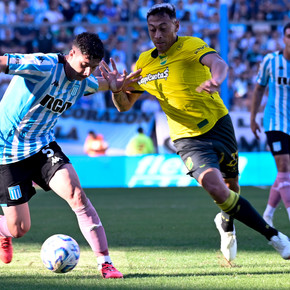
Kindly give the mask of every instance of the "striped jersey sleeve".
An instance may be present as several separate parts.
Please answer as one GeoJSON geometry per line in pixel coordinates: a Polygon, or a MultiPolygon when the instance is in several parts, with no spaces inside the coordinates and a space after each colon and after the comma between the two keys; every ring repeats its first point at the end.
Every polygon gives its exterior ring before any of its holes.
{"type": "Polygon", "coordinates": [[[267,54],[264,58],[260,66],[258,75],[257,79],[257,83],[263,86],[269,86],[269,91],[268,98],[264,113],[263,123],[265,131],[281,131],[285,133],[290,134],[290,61],[284,58],[282,51],[276,51],[276,52],[267,54]]]}
{"type": "Polygon", "coordinates": [[[65,75],[63,56],[56,54],[8,54],[8,65],[7,74],[14,75],[0,103],[0,164],[6,164],[16,162],[24,159],[38,152],[46,145],[55,140],[53,128],[61,114],[71,107],[79,98],[85,94],[90,94],[98,90],[98,80],[93,75],[82,81],[70,81],[65,75]]]}

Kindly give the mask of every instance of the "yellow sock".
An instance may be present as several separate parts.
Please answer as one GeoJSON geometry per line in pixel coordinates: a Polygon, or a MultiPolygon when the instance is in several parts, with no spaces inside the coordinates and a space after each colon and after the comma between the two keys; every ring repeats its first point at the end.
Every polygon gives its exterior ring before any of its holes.
{"type": "Polygon", "coordinates": [[[232,210],[236,205],[239,199],[239,194],[231,190],[230,189],[230,194],[226,201],[220,204],[217,203],[217,204],[224,212],[228,212],[232,210]]]}

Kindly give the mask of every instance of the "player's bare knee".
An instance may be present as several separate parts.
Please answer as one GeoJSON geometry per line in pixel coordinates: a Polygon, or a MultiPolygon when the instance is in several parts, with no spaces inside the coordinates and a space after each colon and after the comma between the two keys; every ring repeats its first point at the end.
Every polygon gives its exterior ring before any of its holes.
{"type": "Polygon", "coordinates": [[[221,184],[217,182],[214,182],[210,183],[206,183],[202,184],[203,188],[211,195],[222,195],[227,193],[228,191],[227,187],[223,184],[221,184]]]}
{"type": "Polygon", "coordinates": [[[12,229],[9,229],[9,230],[11,234],[14,238],[20,238],[24,236],[30,229],[30,225],[25,226],[21,225],[23,226],[17,226],[12,229]]]}
{"type": "Polygon", "coordinates": [[[222,185],[218,183],[214,183],[210,184],[207,184],[202,187],[211,195],[211,196],[216,202],[221,203],[222,203],[228,198],[229,194],[229,189],[224,185],[222,185]]]}

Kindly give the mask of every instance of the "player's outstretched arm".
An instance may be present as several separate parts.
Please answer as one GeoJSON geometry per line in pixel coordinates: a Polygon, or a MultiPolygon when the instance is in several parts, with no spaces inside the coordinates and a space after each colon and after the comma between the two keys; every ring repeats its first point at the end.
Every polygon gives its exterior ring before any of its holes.
{"type": "Polygon", "coordinates": [[[7,63],[8,57],[6,56],[0,56],[0,72],[4,72],[3,73],[6,71],[7,67],[7,63]]]}
{"type": "Polygon", "coordinates": [[[211,79],[204,82],[197,88],[197,92],[201,92],[204,91],[210,94],[213,93],[219,89],[219,87],[226,77],[227,76],[228,66],[224,60],[216,53],[212,53],[207,55],[202,58],[202,64],[205,65],[210,68],[212,77],[211,79]]]}
{"type": "Polygon", "coordinates": [[[251,115],[250,119],[251,125],[250,123],[251,129],[256,138],[259,139],[259,137],[258,132],[262,132],[261,131],[260,127],[256,121],[256,116],[258,112],[266,87],[256,84],[253,94],[252,98],[251,111],[251,115]]]}

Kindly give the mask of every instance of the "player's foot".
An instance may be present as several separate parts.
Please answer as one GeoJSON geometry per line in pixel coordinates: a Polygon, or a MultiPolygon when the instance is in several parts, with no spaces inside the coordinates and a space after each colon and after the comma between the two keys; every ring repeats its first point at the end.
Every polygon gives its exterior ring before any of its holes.
{"type": "Polygon", "coordinates": [[[263,218],[266,222],[267,223],[272,227],[273,227],[273,217],[268,215],[263,215],[263,218]]]}
{"type": "Polygon", "coordinates": [[[115,278],[123,278],[123,274],[116,269],[111,263],[103,263],[102,266],[101,273],[104,279],[115,278]]]}
{"type": "Polygon", "coordinates": [[[215,218],[214,221],[219,232],[221,237],[221,248],[220,246],[221,251],[226,259],[226,260],[231,261],[235,259],[237,252],[237,243],[235,231],[235,226],[233,231],[229,232],[225,232],[221,226],[222,222],[222,217],[221,213],[218,213],[215,218]]]}
{"type": "Polygon", "coordinates": [[[278,235],[272,237],[269,243],[271,245],[278,251],[283,259],[290,259],[290,242],[288,237],[280,232],[278,232],[278,235]]]}
{"type": "Polygon", "coordinates": [[[6,263],[10,263],[12,259],[13,253],[12,238],[10,237],[0,237],[0,258],[2,262],[6,263]]]}

